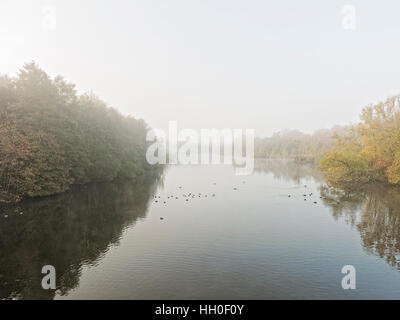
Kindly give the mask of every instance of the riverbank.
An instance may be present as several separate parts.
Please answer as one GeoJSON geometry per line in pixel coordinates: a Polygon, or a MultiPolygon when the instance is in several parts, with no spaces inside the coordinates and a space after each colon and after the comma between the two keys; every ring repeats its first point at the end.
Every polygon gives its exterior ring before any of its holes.
{"type": "Polygon", "coordinates": [[[12,78],[3,77],[0,92],[0,202],[17,203],[28,198],[43,197],[63,193],[75,185],[85,185],[91,183],[132,180],[153,169],[146,161],[145,156],[148,145],[146,138],[149,128],[143,120],[120,114],[117,110],[108,106],[93,94],[78,95],[73,84],[66,82],[61,76],[51,78],[33,62],[24,65],[16,77],[12,78]]]}

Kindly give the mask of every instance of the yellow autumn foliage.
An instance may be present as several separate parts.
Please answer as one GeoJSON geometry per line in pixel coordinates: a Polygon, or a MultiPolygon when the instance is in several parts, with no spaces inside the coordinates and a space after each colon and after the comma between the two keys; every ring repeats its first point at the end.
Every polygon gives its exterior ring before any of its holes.
{"type": "Polygon", "coordinates": [[[365,107],[362,112],[361,117],[361,121],[358,125],[354,126],[351,133],[344,137],[337,137],[336,142],[331,149],[323,157],[320,162],[320,168],[325,173],[327,180],[333,184],[357,184],[378,181],[393,184],[400,184],[400,96],[394,96],[383,102],[365,107]]]}

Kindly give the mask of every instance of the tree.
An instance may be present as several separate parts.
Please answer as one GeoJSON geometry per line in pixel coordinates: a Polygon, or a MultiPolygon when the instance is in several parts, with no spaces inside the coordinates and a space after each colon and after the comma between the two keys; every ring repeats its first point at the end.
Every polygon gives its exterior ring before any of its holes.
{"type": "Polygon", "coordinates": [[[348,184],[352,183],[356,184],[376,181],[394,184],[400,184],[400,96],[394,96],[383,102],[364,108],[361,115],[361,122],[353,128],[352,133],[344,138],[337,138],[335,143],[329,152],[327,152],[321,160],[320,165],[328,180],[334,184],[348,184]]]}
{"type": "Polygon", "coordinates": [[[23,65],[16,78],[0,77],[0,201],[18,201],[27,197],[45,196],[66,191],[73,185],[95,182],[112,181],[118,179],[134,179],[151,168],[145,161],[147,126],[144,121],[122,116],[117,110],[109,107],[93,94],[77,95],[74,85],[67,82],[59,76],[52,79],[42,70],[34,62],[23,65]]]}

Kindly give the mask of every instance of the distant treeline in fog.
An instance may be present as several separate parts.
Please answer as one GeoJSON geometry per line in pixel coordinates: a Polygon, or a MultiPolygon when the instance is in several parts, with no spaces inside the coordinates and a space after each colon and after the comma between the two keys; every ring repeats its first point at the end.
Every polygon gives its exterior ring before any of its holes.
{"type": "Polygon", "coordinates": [[[306,134],[296,130],[288,130],[274,134],[270,137],[264,138],[256,138],[255,143],[255,157],[258,158],[279,159],[279,158],[318,163],[322,157],[331,147],[335,140],[335,135],[344,135],[349,129],[349,127],[334,126],[334,128],[317,130],[312,134],[306,134]]]}
{"type": "Polygon", "coordinates": [[[383,102],[365,107],[362,112],[360,123],[352,127],[350,131],[345,135],[337,138],[331,149],[321,158],[320,167],[325,174],[328,181],[335,185],[347,186],[351,186],[355,184],[363,184],[375,181],[399,185],[400,183],[400,96],[394,96],[383,102]]]}
{"type": "Polygon", "coordinates": [[[400,185],[400,96],[394,96],[383,102],[365,107],[362,111],[360,123],[343,127],[337,126],[329,130],[319,130],[312,134],[306,134],[294,130],[277,133],[267,138],[257,138],[255,142],[255,157],[272,159],[281,158],[313,162],[319,165],[328,182],[335,186],[350,187],[371,182],[382,182],[396,185],[400,185]]]}
{"type": "Polygon", "coordinates": [[[80,185],[95,182],[102,182],[120,179],[133,179],[151,169],[145,160],[147,125],[143,120],[137,120],[131,117],[125,117],[91,94],[77,95],[74,85],[66,82],[62,77],[58,76],[52,79],[33,62],[24,65],[15,78],[0,76],[0,202],[16,202],[28,197],[45,196],[67,191],[73,185],[80,185]]]}

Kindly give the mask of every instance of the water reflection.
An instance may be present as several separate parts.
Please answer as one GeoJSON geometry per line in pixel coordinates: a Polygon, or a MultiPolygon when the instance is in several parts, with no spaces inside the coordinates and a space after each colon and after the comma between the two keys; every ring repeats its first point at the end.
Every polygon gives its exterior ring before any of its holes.
{"type": "Polygon", "coordinates": [[[145,177],[134,183],[115,183],[101,184],[84,187],[58,196],[31,201],[17,207],[2,210],[0,228],[0,299],[18,298],[27,299],[52,299],[56,293],[51,290],[42,290],[41,285],[41,267],[47,264],[54,265],[57,271],[57,293],[63,295],[78,285],[82,266],[86,264],[95,264],[107,251],[111,244],[117,244],[124,229],[133,224],[139,219],[145,217],[149,200],[154,193],[156,185],[160,178],[158,174],[145,177]]]}
{"type": "Polygon", "coordinates": [[[322,198],[324,203],[331,208],[332,215],[337,219],[340,217],[344,217],[348,223],[357,228],[361,236],[363,247],[370,253],[375,254],[384,259],[390,265],[400,270],[400,188],[381,185],[371,185],[365,188],[356,190],[344,190],[336,189],[323,185],[320,189],[322,198]]]}
{"type": "Polygon", "coordinates": [[[255,163],[254,170],[257,173],[272,173],[274,178],[288,182],[294,182],[300,184],[302,179],[312,178],[318,182],[323,182],[324,178],[322,173],[318,170],[316,166],[310,163],[304,162],[301,163],[290,160],[261,159],[255,159],[255,163]]]}
{"type": "Polygon", "coordinates": [[[382,258],[391,266],[400,270],[400,188],[377,184],[362,188],[358,187],[354,187],[354,189],[344,188],[335,188],[325,185],[323,175],[316,166],[308,163],[297,163],[293,161],[271,160],[264,160],[260,159],[255,162],[255,172],[273,173],[274,178],[286,181],[294,182],[300,184],[303,179],[312,178],[320,184],[320,192],[323,204],[329,208],[333,217],[337,220],[342,217],[348,224],[354,227],[359,231],[362,241],[363,247],[370,253],[377,255],[382,258]]]}
{"type": "Polygon", "coordinates": [[[49,299],[65,295],[69,298],[177,298],[311,298],[341,298],[343,293],[336,281],[336,264],[348,263],[348,257],[354,257],[350,263],[361,265],[369,271],[368,285],[379,293],[357,290],[361,298],[394,297],[397,289],[397,270],[389,274],[386,266],[376,259],[371,260],[367,254],[359,255],[359,240],[349,228],[341,226],[343,219],[360,233],[364,250],[384,259],[393,268],[400,269],[400,189],[377,186],[354,190],[343,190],[331,188],[325,184],[322,174],[311,164],[300,164],[289,161],[265,161],[256,161],[254,176],[246,178],[245,185],[242,177],[235,177],[230,167],[173,167],[168,174],[164,191],[161,186],[162,182],[158,176],[144,179],[134,184],[113,184],[95,185],[58,196],[29,202],[16,208],[0,209],[0,298],[49,299]],[[217,193],[216,198],[198,198],[188,203],[180,196],[166,204],[153,204],[149,218],[138,229],[134,225],[137,220],[145,217],[156,188],[162,197],[188,190],[205,194],[217,193]],[[57,272],[57,292],[41,289],[41,267],[46,264],[55,265],[57,272]],[[86,265],[97,265],[106,254],[110,256],[108,268],[103,264],[97,268],[82,268],[86,265]],[[117,245],[122,237],[130,239],[121,243],[119,253],[112,257],[110,246],[117,245]],[[116,271],[110,261],[123,254],[127,255],[114,263],[123,262],[116,271]],[[114,288],[110,283],[115,279],[104,275],[111,271],[120,281],[114,288]],[[167,218],[162,224],[158,219],[162,216],[167,218]],[[302,201],[305,193],[308,201],[302,201]],[[329,212],[337,221],[330,219],[329,212]],[[385,276],[377,273],[384,270],[385,276]]]}

